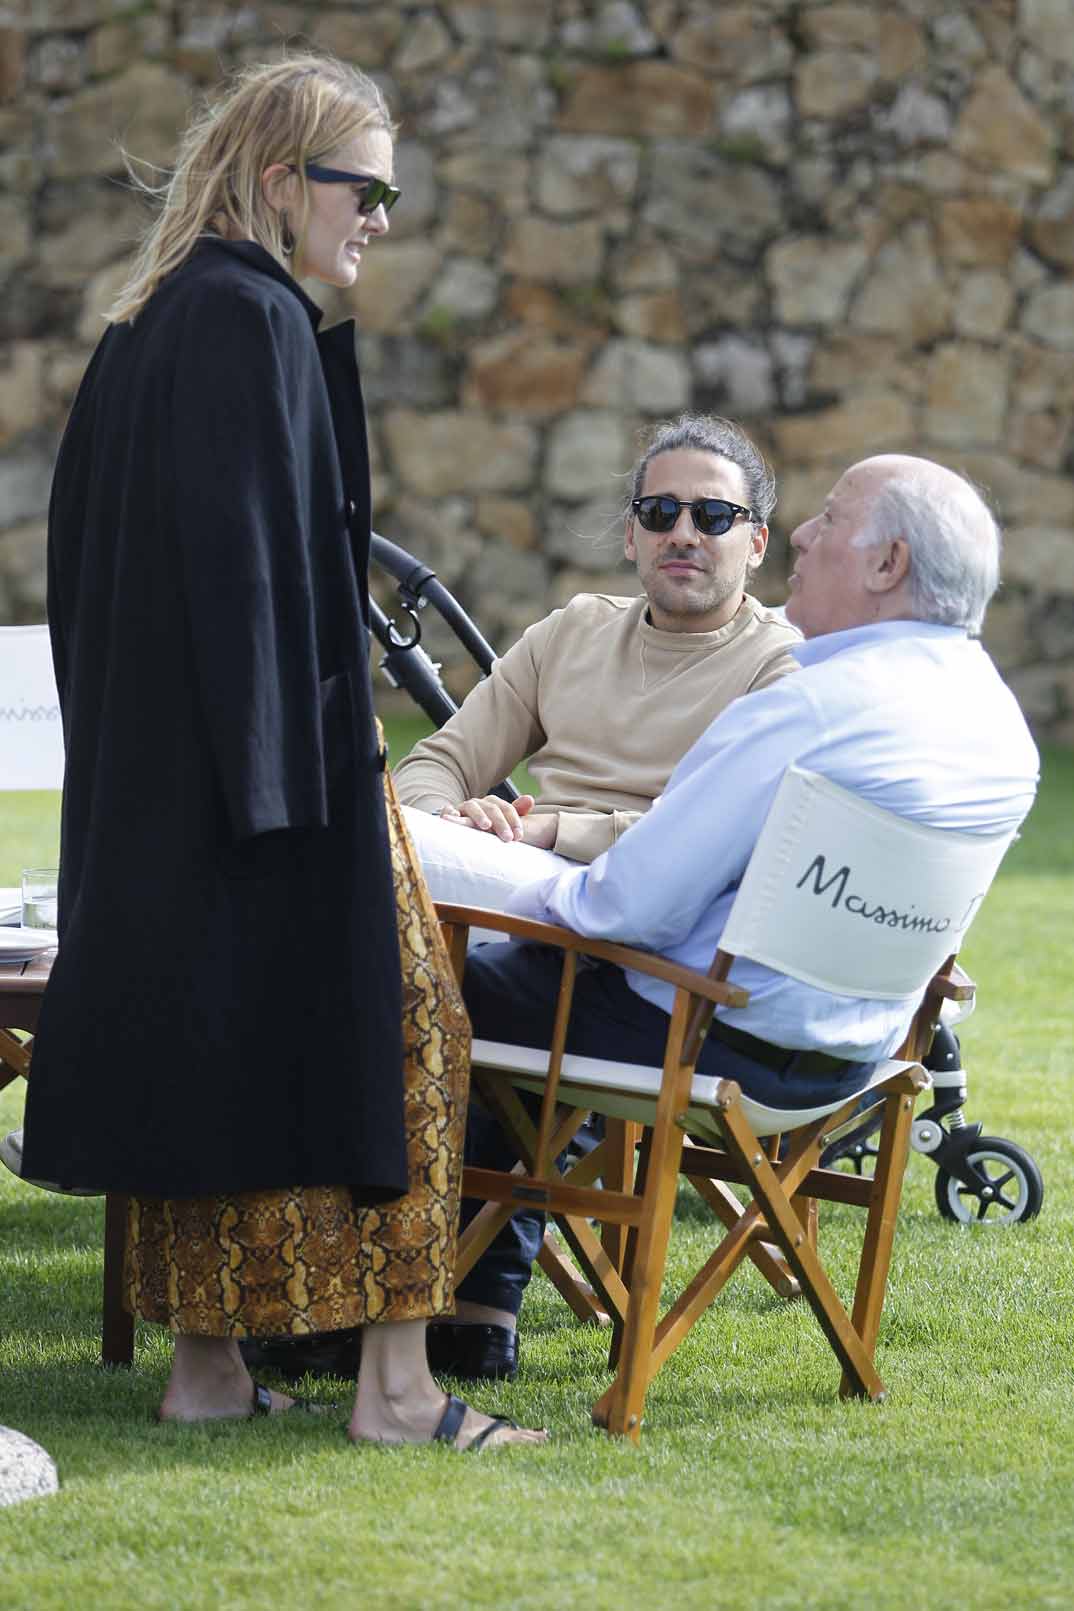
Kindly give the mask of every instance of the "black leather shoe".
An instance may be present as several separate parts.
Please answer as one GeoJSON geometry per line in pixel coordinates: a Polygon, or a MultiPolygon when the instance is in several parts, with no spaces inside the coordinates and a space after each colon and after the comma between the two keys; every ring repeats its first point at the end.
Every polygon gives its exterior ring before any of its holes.
{"type": "Polygon", "coordinates": [[[514,1380],[518,1370],[518,1348],[517,1333],[504,1326],[481,1323],[442,1322],[428,1325],[426,1336],[429,1366],[434,1373],[463,1379],[514,1380]]]}
{"type": "Polygon", "coordinates": [[[303,1335],[245,1339],[239,1342],[240,1353],[247,1367],[253,1370],[271,1369],[290,1380],[296,1380],[307,1374],[314,1376],[330,1376],[353,1380],[357,1375],[361,1354],[361,1327],[303,1335]]]}

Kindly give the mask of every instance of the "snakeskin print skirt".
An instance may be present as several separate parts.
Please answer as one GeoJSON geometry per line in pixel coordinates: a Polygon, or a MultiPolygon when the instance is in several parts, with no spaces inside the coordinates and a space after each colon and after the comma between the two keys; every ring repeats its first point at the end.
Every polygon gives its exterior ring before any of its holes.
{"type": "Polygon", "coordinates": [[[356,1207],[347,1187],[300,1188],[238,1193],[229,1197],[129,1200],[125,1276],[127,1305],[133,1314],[179,1333],[227,1337],[302,1334],[448,1314],[454,1308],[454,1271],[469,1072],[470,1027],[418,861],[387,773],[385,781],[403,981],[404,1079],[410,1190],[404,1198],[372,1207],[356,1207]]]}

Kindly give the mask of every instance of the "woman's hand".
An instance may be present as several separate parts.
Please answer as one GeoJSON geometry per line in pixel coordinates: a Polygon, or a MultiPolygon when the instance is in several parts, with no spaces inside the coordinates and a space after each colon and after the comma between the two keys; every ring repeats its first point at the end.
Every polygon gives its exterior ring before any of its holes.
{"type": "Polygon", "coordinates": [[[551,813],[530,817],[536,802],[532,795],[524,794],[511,804],[494,795],[464,800],[458,807],[446,807],[439,813],[442,821],[484,832],[492,832],[504,842],[524,842],[550,849],[556,837],[558,816],[551,813]]]}

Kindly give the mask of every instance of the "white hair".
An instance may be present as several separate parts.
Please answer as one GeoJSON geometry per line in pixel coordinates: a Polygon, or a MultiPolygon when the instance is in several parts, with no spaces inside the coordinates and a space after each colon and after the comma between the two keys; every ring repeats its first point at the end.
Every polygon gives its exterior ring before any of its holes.
{"type": "Polygon", "coordinates": [[[967,479],[947,470],[937,475],[933,465],[926,471],[900,470],[892,474],[876,496],[862,531],[852,541],[859,548],[901,536],[910,549],[910,596],[914,619],[965,628],[971,636],[979,635],[987,606],[998,585],[1001,538],[997,523],[978,489],[967,479]]]}

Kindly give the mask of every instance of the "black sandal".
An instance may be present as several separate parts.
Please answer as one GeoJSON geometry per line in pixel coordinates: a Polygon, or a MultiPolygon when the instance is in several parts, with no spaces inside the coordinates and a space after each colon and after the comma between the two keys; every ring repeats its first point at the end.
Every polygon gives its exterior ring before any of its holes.
{"type": "Polygon", "coordinates": [[[460,1447],[455,1441],[469,1406],[464,1400],[453,1395],[448,1395],[447,1405],[431,1441],[443,1441],[459,1452],[480,1452],[491,1435],[501,1428],[518,1429],[518,1422],[506,1417],[495,1417],[487,1427],[473,1437],[470,1442],[460,1447]]]}
{"type": "Polygon", "coordinates": [[[296,1397],[286,1410],[277,1412],[272,1409],[272,1396],[269,1390],[259,1383],[253,1382],[251,1417],[267,1416],[276,1413],[288,1413],[296,1411],[313,1415],[322,1415],[337,1412],[339,1407],[334,1404],[324,1404],[300,1397],[296,1397]]]}

